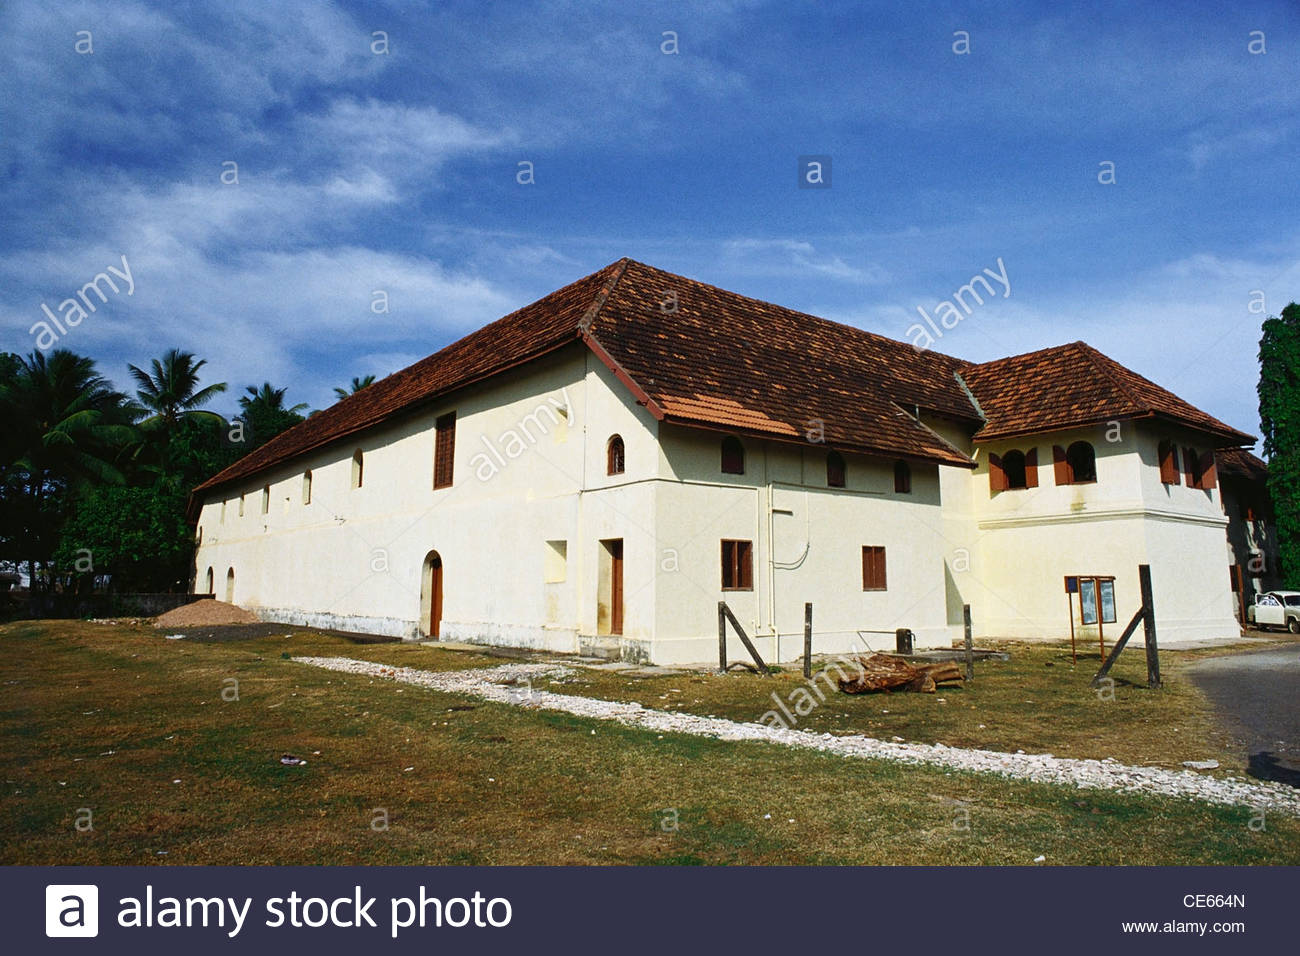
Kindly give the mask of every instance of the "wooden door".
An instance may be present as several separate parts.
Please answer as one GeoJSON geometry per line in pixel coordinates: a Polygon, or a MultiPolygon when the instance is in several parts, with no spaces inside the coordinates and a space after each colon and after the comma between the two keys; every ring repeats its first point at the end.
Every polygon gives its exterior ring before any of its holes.
{"type": "Polygon", "coordinates": [[[443,605],[443,566],[440,556],[434,555],[430,560],[430,628],[429,635],[431,639],[436,640],[440,639],[440,628],[443,605]]]}
{"type": "Polygon", "coordinates": [[[624,598],[623,581],[623,539],[616,539],[611,541],[609,547],[611,559],[610,600],[610,634],[623,634],[623,602],[624,598]]]}

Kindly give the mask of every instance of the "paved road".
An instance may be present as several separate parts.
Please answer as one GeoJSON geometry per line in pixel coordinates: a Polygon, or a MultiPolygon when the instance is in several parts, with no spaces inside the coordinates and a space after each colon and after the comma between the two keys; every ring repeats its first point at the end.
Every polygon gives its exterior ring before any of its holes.
{"type": "Polygon", "coordinates": [[[1300,787],[1300,641],[1264,649],[1203,660],[1193,665],[1189,672],[1192,679],[1212,700],[1227,726],[1245,742],[1250,759],[1249,772],[1254,776],[1300,787]]]}

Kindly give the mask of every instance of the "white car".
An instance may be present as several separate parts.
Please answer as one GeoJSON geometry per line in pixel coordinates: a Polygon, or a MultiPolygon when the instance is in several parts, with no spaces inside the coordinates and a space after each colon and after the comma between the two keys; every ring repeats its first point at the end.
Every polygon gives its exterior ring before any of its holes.
{"type": "Polygon", "coordinates": [[[1269,627],[1284,627],[1294,634],[1300,634],[1300,591],[1272,591],[1257,594],[1255,602],[1248,610],[1248,618],[1262,629],[1269,627]]]}

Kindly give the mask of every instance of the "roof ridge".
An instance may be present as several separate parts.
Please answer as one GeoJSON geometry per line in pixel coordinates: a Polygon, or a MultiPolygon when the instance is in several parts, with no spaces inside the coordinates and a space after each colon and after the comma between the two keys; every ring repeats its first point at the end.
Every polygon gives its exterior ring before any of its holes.
{"type": "Polygon", "coordinates": [[[602,286],[597,292],[588,308],[578,322],[579,336],[591,334],[591,327],[607,300],[626,272],[628,267],[632,260],[625,256],[611,264],[614,268],[613,274],[602,286]]]}
{"type": "Polygon", "coordinates": [[[1135,395],[1121,377],[1117,375],[1113,366],[1118,363],[1082,340],[1078,340],[1070,345],[1082,351],[1087,361],[1102,374],[1106,376],[1111,383],[1128,401],[1136,411],[1149,410],[1150,403],[1144,403],[1138,400],[1135,395]],[[1104,364],[1100,359],[1106,359],[1104,364]]]}

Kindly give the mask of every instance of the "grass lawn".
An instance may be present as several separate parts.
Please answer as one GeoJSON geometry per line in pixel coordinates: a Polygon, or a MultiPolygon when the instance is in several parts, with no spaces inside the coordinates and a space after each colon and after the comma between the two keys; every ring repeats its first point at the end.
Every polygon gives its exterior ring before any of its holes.
{"type": "MultiPolygon", "coordinates": [[[[425,646],[356,644],[317,632],[222,645],[166,640],[151,627],[47,621],[0,626],[3,815],[0,819],[0,862],[7,864],[313,864],[317,863],[472,864],[698,863],[721,864],[1027,864],[1041,854],[1052,864],[1300,864],[1300,821],[1270,814],[1261,829],[1251,810],[1068,789],[744,744],[623,729],[609,723],[497,705],[292,663],[282,653],[339,655],[433,669],[492,665],[500,659],[425,646]],[[282,766],[277,758],[286,750],[308,760],[307,766],[282,766]],[[77,830],[80,808],[91,809],[93,830],[77,830]],[[239,700],[222,700],[229,678],[238,680],[239,700]],[[378,807],[386,813],[388,829],[374,829],[378,807]]],[[[1017,653],[1008,665],[983,664],[973,688],[928,695],[836,699],[825,708],[826,729],[1134,760],[1168,764],[1167,744],[1198,757],[1215,751],[1182,740],[1205,729],[1203,706],[1190,713],[1177,702],[1197,700],[1172,674],[1167,699],[1121,683],[1111,703],[1085,692],[1089,663],[1070,674],[1066,663],[1017,653]],[[1115,747],[1090,752],[1109,734],[1115,747]]],[[[659,695],[682,696],[681,709],[756,720],[766,693],[798,677],[672,675],[642,679],[587,671],[557,690],[666,704],[659,695]]]]}

